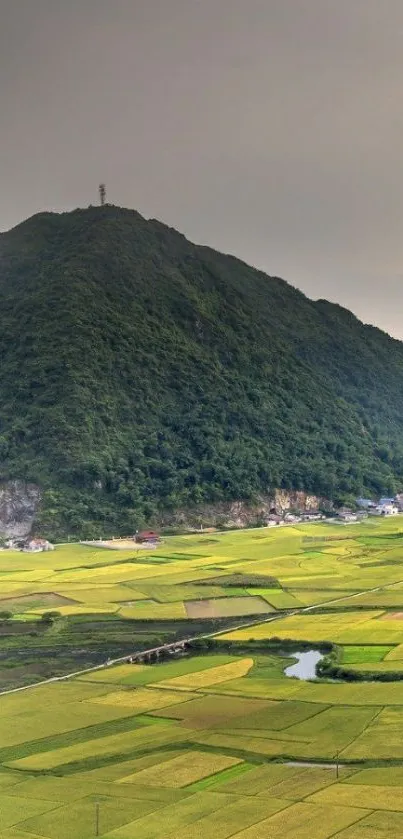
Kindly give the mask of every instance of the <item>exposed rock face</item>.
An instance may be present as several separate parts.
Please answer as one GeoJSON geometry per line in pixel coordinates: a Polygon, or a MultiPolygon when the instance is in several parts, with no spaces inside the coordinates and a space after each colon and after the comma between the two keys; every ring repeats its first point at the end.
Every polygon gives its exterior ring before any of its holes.
{"type": "Polygon", "coordinates": [[[7,482],[0,483],[0,534],[9,537],[25,537],[30,533],[35,516],[39,507],[41,496],[40,490],[38,486],[20,481],[16,480],[7,482]]]}
{"type": "Polygon", "coordinates": [[[331,510],[333,505],[327,500],[318,496],[309,494],[303,491],[275,490],[273,497],[273,506],[278,514],[291,510],[307,511],[319,509],[318,508],[331,510]]]}
{"type": "Polygon", "coordinates": [[[162,514],[158,526],[190,527],[211,526],[239,527],[240,528],[267,520],[270,514],[274,512],[280,515],[289,510],[304,512],[319,508],[331,510],[334,505],[326,499],[300,491],[275,490],[271,495],[260,496],[255,502],[245,501],[222,502],[215,504],[198,505],[194,508],[178,510],[171,513],[162,514]]]}

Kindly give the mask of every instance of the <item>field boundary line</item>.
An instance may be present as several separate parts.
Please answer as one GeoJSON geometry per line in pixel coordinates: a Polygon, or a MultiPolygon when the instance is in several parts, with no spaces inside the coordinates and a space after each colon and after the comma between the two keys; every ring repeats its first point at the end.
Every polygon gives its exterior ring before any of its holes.
{"type": "Polygon", "coordinates": [[[61,682],[78,677],[85,674],[100,671],[120,663],[129,663],[130,659],[140,656],[145,656],[158,653],[199,640],[207,640],[224,634],[275,621],[312,611],[321,608],[329,603],[334,603],[372,593],[384,590],[398,584],[403,580],[354,593],[345,597],[324,601],[320,603],[295,609],[255,620],[207,633],[182,639],[142,651],[136,651],[94,666],[77,671],[43,680],[16,688],[0,691],[0,697],[39,687],[57,682],[61,682]]]}
{"type": "MultiPolygon", "coordinates": [[[[345,746],[343,748],[339,753],[340,756],[342,756],[346,749],[347,749],[358,739],[365,733],[379,716],[383,712],[387,706],[384,705],[378,708],[380,709],[375,713],[373,717],[362,730],[360,734],[355,737],[345,746]]],[[[375,705],[371,707],[376,707],[375,705]]],[[[372,706],[367,706],[370,707],[372,706]]]]}

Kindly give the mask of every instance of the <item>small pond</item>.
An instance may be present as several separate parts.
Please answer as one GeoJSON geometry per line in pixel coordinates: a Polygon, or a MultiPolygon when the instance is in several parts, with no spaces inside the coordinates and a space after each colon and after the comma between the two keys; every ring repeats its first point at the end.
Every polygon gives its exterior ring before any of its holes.
{"type": "Polygon", "coordinates": [[[311,680],[316,678],[316,664],[325,656],[317,650],[312,649],[307,651],[295,652],[287,654],[289,657],[296,658],[297,662],[285,668],[284,672],[286,676],[296,678],[302,680],[311,680]]]}

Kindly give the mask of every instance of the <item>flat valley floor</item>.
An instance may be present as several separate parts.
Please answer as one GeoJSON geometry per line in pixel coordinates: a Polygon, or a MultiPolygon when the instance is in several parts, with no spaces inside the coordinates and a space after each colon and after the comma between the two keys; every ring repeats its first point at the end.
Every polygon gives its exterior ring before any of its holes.
{"type": "MultiPolygon", "coordinates": [[[[54,552],[32,555],[4,551],[0,555],[0,611],[12,613],[13,619],[3,618],[0,669],[2,688],[15,685],[24,673],[23,644],[57,660],[57,650],[69,641],[71,660],[79,669],[79,629],[84,626],[86,650],[98,644],[100,627],[108,644],[117,626],[125,628],[125,643],[133,648],[170,637],[174,625],[191,635],[194,615],[199,629],[230,620],[233,627],[218,636],[213,649],[156,664],[121,664],[92,671],[83,675],[0,696],[0,839],[178,839],[380,839],[403,836],[403,681],[398,681],[403,669],[403,519],[398,517],[349,525],[321,524],[168,538],[154,551],[115,551],[77,545],[57,547],[54,552]],[[283,675],[290,659],[273,647],[273,638],[315,645],[330,641],[337,648],[338,663],[364,681],[317,680],[306,683],[283,675]],[[70,643],[76,637],[77,661],[70,643]],[[47,622],[47,611],[59,613],[47,622]],[[254,623],[238,630],[233,624],[254,623]]],[[[47,675],[32,665],[31,682],[47,675]]]]}

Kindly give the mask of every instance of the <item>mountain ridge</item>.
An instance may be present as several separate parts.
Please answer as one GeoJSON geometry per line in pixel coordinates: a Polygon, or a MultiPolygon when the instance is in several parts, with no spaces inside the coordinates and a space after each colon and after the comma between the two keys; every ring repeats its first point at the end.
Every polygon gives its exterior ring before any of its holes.
{"type": "Polygon", "coordinates": [[[126,533],[165,510],[205,502],[250,498],[277,488],[304,490],[338,501],[363,493],[388,493],[403,486],[403,344],[375,327],[363,324],[349,310],[328,301],[312,301],[282,278],[271,277],[232,256],[189,242],[182,234],[156,220],[147,221],[138,212],[107,205],[58,214],[40,213],[0,236],[0,480],[26,480],[42,486],[42,509],[36,526],[53,537],[73,533],[90,537],[101,528],[126,533]]]}

